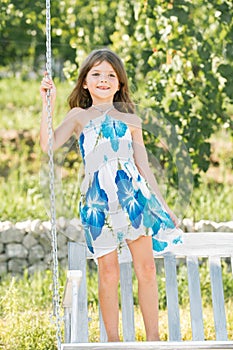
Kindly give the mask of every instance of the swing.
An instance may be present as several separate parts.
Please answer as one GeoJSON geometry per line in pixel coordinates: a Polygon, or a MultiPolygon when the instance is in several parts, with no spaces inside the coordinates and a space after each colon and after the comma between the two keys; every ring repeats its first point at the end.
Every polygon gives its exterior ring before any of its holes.
{"type": "Polygon", "coordinates": [[[132,287],[132,268],[130,262],[120,263],[121,302],[123,333],[124,343],[106,343],[106,334],[100,311],[99,325],[100,335],[100,343],[88,343],[88,323],[86,267],[86,262],[89,257],[86,246],[81,243],[68,242],[68,275],[63,300],[65,320],[65,342],[62,346],[62,350],[95,349],[168,349],[174,350],[179,349],[233,349],[233,341],[228,340],[227,323],[224,298],[224,288],[222,276],[221,258],[231,258],[231,269],[233,274],[233,232],[227,232],[183,233],[184,244],[174,247],[172,254],[156,257],[164,262],[169,336],[169,342],[135,342],[135,332],[132,287]],[[181,325],[179,305],[179,292],[177,282],[177,263],[181,259],[185,261],[187,271],[190,305],[190,314],[192,334],[192,341],[181,341],[181,325]],[[199,264],[199,258],[205,258],[208,262],[213,311],[213,317],[216,340],[205,340],[204,323],[202,304],[199,264]]]}
{"type": "MultiPolygon", "coordinates": [[[[67,280],[63,300],[65,328],[65,343],[62,344],[59,290],[59,281],[57,247],[56,215],[54,181],[53,140],[52,118],[51,114],[50,93],[48,89],[47,97],[48,149],[49,164],[50,196],[51,243],[52,247],[53,271],[53,306],[56,328],[57,350],[100,349],[169,349],[173,350],[180,349],[233,349],[233,341],[228,340],[221,267],[221,257],[230,257],[232,270],[233,268],[233,232],[221,233],[214,232],[204,233],[190,233],[184,234],[184,244],[175,248],[171,255],[160,256],[164,260],[168,314],[169,342],[135,342],[134,318],[133,311],[132,278],[131,263],[122,263],[120,267],[121,271],[121,286],[122,308],[123,330],[124,342],[114,343],[106,343],[106,334],[100,312],[100,343],[88,343],[88,317],[86,283],[86,263],[88,256],[87,247],[80,243],[70,242],[68,246],[68,267],[67,280]],[[216,336],[216,341],[204,341],[204,334],[200,286],[198,257],[207,257],[209,262],[211,286],[216,336]],[[189,287],[190,307],[193,341],[181,341],[181,336],[176,269],[176,259],[181,257],[186,259],[189,287]]],[[[51,35],[50,12],[50,0],[46,0],[46,70],[51,78],[51,35]]]]}

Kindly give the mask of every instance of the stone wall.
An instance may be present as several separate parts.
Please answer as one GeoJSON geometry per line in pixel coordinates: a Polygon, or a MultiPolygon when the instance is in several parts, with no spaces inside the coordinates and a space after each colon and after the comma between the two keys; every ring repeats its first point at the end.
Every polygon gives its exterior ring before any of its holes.
{"type": "MultiPolygon", "coordinates": [[[[34,221],[29,220],[12,224],[10,221],[0,222],[0,275],[7,273],[22,273],[26,267],[31,274],[36,270],[43,270],[47,268],[51,268],[52,261],[51,246],[50,222],[48,221],[32,220],[34,221]]],[[[82,228],[78,219],[67,220],[63,218],[59,218],[57,221],[57,232],[58,260],[62,266],[67,266],[67,243],[69,240],[74,241],[83,241],[82,228]]]]}
{"type": "MultiPolygon", "coordinates": [[[[32,221],[28,220],[14,224],[8,221],[0,222],[0,275],[8,273],[16,274],[22,273],[26,267],[30,274],[37,270],[43,270],[47,268],[51,268],[52,261],[50,231],[50,222],[46,221],[34,220],[32,221]]],[[[70,221],[62,217],[57,219],[57,232],[58,254],[58,259],[61,265],[61,266],[67,267],[67,241],[84,241],[81,224],[79,220],[75,218],[70,221]]],[[[228,222],[216,223],[211,221],[203,220],[194,224],[190,219],[184,219],[182,225],[183,231],[190,232],[196,231],[201,232],[210,232],[214,231],[223,232],[233,232],[233,222],[228,222]]]]}

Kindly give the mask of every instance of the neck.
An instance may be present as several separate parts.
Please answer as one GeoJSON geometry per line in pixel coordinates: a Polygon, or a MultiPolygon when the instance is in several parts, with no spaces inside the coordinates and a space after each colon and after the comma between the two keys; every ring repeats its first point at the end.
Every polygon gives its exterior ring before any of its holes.
{"type": "Polygon", "coordinates": [[[97,110],[103,113],[105,113],[113,109],[114,108],[113,104],[107,103],[109,104],[100,104],[98,105],[92,104],[92,107],[97,110]]]}

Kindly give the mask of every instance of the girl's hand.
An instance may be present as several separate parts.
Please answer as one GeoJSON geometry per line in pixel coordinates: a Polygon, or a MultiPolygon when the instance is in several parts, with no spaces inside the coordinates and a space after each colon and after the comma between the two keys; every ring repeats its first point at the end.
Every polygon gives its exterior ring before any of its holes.
{"type": "Polygon", "coordinates": [[[52,80],[53,79],[50,79],[47,72],[46,73],[45,71],[44,76],[41,82],[40,88],[40,92],[42,99],[43,103],[46,104],[46,98],[47,90],[50,90],[50,100],[52,105],[52,107],[54,103],[56,98],[56,88],[52,80]]]}

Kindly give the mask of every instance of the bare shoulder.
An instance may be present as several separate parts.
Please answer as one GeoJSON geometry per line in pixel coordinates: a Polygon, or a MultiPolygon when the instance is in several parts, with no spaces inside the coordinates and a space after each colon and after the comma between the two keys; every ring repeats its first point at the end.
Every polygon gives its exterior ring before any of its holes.
{"type": "Polygon", "coordinates": [[[141,128],[142,122],[141,118],[136,114],[129,114],[129,115],[132,119],[133,125],[135,125],[135,128],[141,128]]]}
{"type": "Polygon", "coordinates": [[[68,123],[73,125],[73,129],[77,136],[78,135],[79,135],[83,127],[83,120],[85,120],[85,116],[87,115],[87,111],[84,109],[79,107],[75,107],[71,109],[70,109],[66,115],[65,120],[64,118],[64,123],[68,123]]]}
{"type": "Polygon", "coordinates": [[[131,131],[132,131],[136,129],[141,128],[141,122],[142,124],[140,117],[138,115],[131,113],[120,113],[120,116],[118,111],[118,118],[128,125],[131,131]]]}
{"type": "Polygon", "coordinates": [[[84,109],[79,107],[74,107],[68,112],[65,118],[65,119],[72,120],[75,124],[80,126],[81,127],[82,127],[83,121],[87,115],[87,110],[84,109]]]}
{"type": "Polygon", "coordinates": [[[78,119],[83,112],[85,112],[85,110],[79,107],[75,107],[71,109],[70,109],[67,114],[66,117],[67,118],[72,118],[76,117],[78,119]]]}
{"type": "Polygon", "coordinates": [[[137,114],[126,114],[126,122],[130,128],[131,130],[131,132],[133,132],[137,130],[140,130],[142,126],[142,122],[140,118],[137,114]]]}

